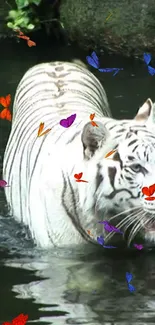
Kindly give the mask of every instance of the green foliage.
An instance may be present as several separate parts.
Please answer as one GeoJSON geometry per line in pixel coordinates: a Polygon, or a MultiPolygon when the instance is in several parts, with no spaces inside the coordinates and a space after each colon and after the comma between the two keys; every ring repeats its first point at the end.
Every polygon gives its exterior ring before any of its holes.
{"type": "Polygon", "coordinates": [[[18,9],[21,9],[28,6],[32,4],[39,5],[40,4],[42,0],[15,0],[15,1],[17,5],[18,9]]]}
{"type": "Polygon", "coordinates": [[[33,13],[31,9],[24,11],[20,9],[18,10],[13,10],[9,11],[9,15],[8,18],[9,22],[7,23],[7,27],[13,29],[13,30],[17,29],[21,29],[26,31],[27,30],[32,30],[37,26],[39,25],[39,19],[35,18],[34,19],[31,17],[32,13],[33,13]]]}

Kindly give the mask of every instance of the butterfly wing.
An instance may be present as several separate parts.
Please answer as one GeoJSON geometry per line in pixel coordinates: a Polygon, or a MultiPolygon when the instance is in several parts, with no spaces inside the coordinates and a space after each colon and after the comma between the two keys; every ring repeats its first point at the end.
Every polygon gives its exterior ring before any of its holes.
{"type": "Polygon", "coordinates": [[[91,55],[91,57],[92,57],[94,61],[98,68],[99,66],[99,60],[94,50],[91,55]]]}
{"type": "Polygon", "coordinates": [[[98,69],[98,66],[90,56],[86,56],[86,61],[87,59],[88,64],[97,69],[98,69]]]}
{"type": "Polygon", "coordinates": [[[114,76],[118,73],[120,69],[117,69],[115,73],[112,75],[114,76]]]}
{"type": "Polygon", "coordinates": [[[74,177],[79,180],[82,178],[83,174],[83,172],[82,172],[78,174],[74,174],[74,177]]]}
{"type": "Polygon", "coordinates": [[[27,43],[29,47],[36,46],[36,43],[34,41],[28,40],[27,43]]]}
{"type": "Polygon", "coordinates": [[[99,236],[101,237],[97,237],[97,241],[100,245],[104,245],[104,240],[103,236],[99,236]]]}
{"type": "Polygon", "coordinates": [[[147,53],[144,53],[143,56],[144,62],[148,65],[150,63],[152,56],[151,58],[151,54],[147,53]]]}
{"type": "Polygon", "coordinates": [[[90,120],[92,121],[94,119],[95,115],[95,113],[91,114],[90,115],[90,120]]]}
{"type": "Polygon", "coordinates": [[[153,76],[155,73],[155,69],[148,65],[148,72],[153,76]]]}
{"type": "Polygon", "coordinates": [[[134,292],[136,290],[134,286],[130,284],[128,284],[128,288],[130,292],[134,292]]]}
{"type": "Polygon", "coordinates": [[[75,120],[76,118],[76,114],[74,114],[72,115],[67,118],[68,122],[68,126],[71,126],[75,120]]]}
{"type": "Polygon", "coordinates": [[[109,248],[107,249],[112,248],[117,248],[117,247],[105,245],[102,246],[105,248],[109,248]]]}
{"type": "Polygon", "coordinates": [[[18,325],[16,324],[25,325],[27,320],[28,320],[28,315],[21,314],[19,315],[15,318],[12,320],[12,325],[18,325]]]}
{"type": "Polygon", "coordinates": [[[39,126],[38,133],[38,138],[42,132],[44,128],[44,123],[41,122],[39,126]]]}
{"type": "Polygon", "coordinates": [[[104,158],[106,158],[113,154],[113,153],[117,151],[115,150],[110,151],[109,154],[108,152],[104,158]]]}
{"type": "Polygon", "coordinates": [[[126,279],[128,283],[132,280],[133,276],[131,273],[127,272],[126,273],[126,279]]]}
{"type": "Polygon", "coordinates": [[[94,126],[98,127],[97,123],[95,121],[91,121],[92,126],[94,126]]]}
{"type": "Polygon", "coordinates": [[[5,187],[7,184],[8,183],[4,180],[0,180],[0,187],[5,187]]]}
{"type": "Polygon", "coordinates": [[[4,107],[6,108],[9,107],[9,106],[11,102],[11,95],[9,94],[5,97],[0,97],[0,104],[4,107]]]}
{"type": "Polygon", "coordinates": [[[5,119],[7,114],[7,109],[6,108],[2,110],[0,114],[0,118],[2,119],[5,119]]]}
{"type": "Polygon", "coordinates": [[[8,94],[5,99],[6,101],[6,107],[8,108],[10,106],[11,100],[11,96],[12,95],[8,94]]]}
{"type": "Polygon", "coordinates": [[[6,114],[6,119],[9,121],[11,121],[12,118],[11,113],[8,108],[6,114]]]}

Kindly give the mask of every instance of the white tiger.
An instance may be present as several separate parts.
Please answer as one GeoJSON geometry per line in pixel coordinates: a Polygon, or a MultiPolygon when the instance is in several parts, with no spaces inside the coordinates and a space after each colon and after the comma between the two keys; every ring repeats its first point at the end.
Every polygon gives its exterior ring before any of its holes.
{"type": "Polygon", "coordinates": [[[104,235],[103,225],[97,222],[101,220],[109,220],[124,230],[133,225],[129,238],[129,243],[139,230],[143,229],[143,234],[146,239],[155,241],[154,217],[155,209],[154,201],[146,201],[141,189],[145,186],[149,186],[155,182],[155,140],[153,118],[153,104],[149,98],[139,110],[134,120],[118,120],[112,119],[105,91],[96,77],[81,64],[60,62],[38,64],[27,71],[20,82],[16,91],[13,110],[13,119],[11,132],[5,152],[4,158],[3,177],[8,183],[10,187],[5,188],[5,192],[10,211],[14,218],[28,226],[35,242],[39,246],[43,247],[75,245],[89,242],[98,246],[97,236],[104,235]],[[69,128],[65,128],[60,125],[60,120],[76,113],[76,120],[69,128]],[[45,122],[45,129],[51,128],[50,133],[37,138],[38,129],[41,122],[45,122]],[[75,182],[74,174],[82,173],[87,182],[75,182]],[[89,117],[91,113],[95,113],[95,121],[99,127],[92,126],[89,117]],[[110,150],[117,150],[109,159],[104,157],[110,150]],[[87,230],[91,231],[94,237],[88,235],[87,230]]]}

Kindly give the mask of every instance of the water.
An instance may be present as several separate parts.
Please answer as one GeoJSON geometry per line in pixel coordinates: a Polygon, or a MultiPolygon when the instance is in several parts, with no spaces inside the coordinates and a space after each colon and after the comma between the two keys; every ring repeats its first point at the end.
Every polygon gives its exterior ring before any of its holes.
{"type": "MultiPolygon", "coordinates": [[[[155,303],[154,299],[155,289],[155,264],[154,251],[117,251],[107,250],[103,252],[102,246],[98,253],[88,252],[84,254],[81,248],[77,251],[71,249],[67,251],[61,250],[42,251],[35,248],[26,230],[6,215],[7,210],[3,190],[0,189],[0,287],[0,322],[9,321],[21,313],[28,314],[30,323],[61,325],[65,324],[120,325],[128,325],[132,324],[141,325],[147,324],[151,325],[155,324],[155,303]],[[126,271],[132,273],[133,277],[132,283],[137,290],[133,293],[128,290],[125,275],[126,271]]],[[[92,70],[105,87],[114,117],[119,118],[130,118],[134,117],[138,109],[149,96],[154,101],[155,78],[149,75],[143,62],[103,54],[101,60],[101,67],[123,67],[125,71],[120,71],[114,78],[111,73],[101,73],[92,68],[92,70]]],[[[54,44],[50,41],[50,46],[45,39],[40,41],[35,39],[37,43],[36,48],[29,48],[24,41],[17,43],[13,40],[1,42],[0,61],[0,96],[5,96],[10,93],[13,99],[17,84],[27,69],[37,63],[53,60],[70,60],[74,58],[80,58],[85,62],[86,55],[90,54],[79,49],[76,44],[69,46],[54,44]]],[[[0,120],[0,165],[1,169],[4,150],[10,131],[10,122],[0,120]]]]}

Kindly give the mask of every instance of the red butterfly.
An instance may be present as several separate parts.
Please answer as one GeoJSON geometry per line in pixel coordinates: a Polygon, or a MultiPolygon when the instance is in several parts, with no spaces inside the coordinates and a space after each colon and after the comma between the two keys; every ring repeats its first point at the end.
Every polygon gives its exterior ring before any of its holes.
{"type": "Polygon", "coordinates": [[[24,33],[19,30],[15,30],[20,34],[18,35],[17,36],[17,37],[23,39],[27,40],[27,44],[29,47],[36,46],[36,43],[29,39],[31,38],[25,35],[24,34],[24,33]]]}
{"type": "Polygon", "coordinates": [[[98,124],[97,126],[96,122],[93,121],[93,120],[95,116],[95,112],[94,114],[90,114],[90,118],[92,126],[94,126],[98,127],[98,124]]]}
{"type": "Polygon", "coordinates": [[[9,94],[5,97],[0,97],[0,103],[4,108],[0,113],[0,118],[2,119],[6,119],[10,121],[11,121],[11,113],[9,109],[9,108],[11,101],[11,95],[9,94]]]}
{"type": "Polygon", "coordinates": [[[28,320],[28,315],[21,314],[19,315],[15,318],[13,319],[11,323],[9,322],[5,322],[1,325],[25,325],[27,320],[28,320]]]}
{"type": "Polygon", "coordinates": [[[154,194],[155,190],[155,184],[154,184],[149,187],[144,187],[142,188],[142,192],[145,196],[146,195],[148,196],[144,199],[150,201],[151,201],[155,200],[155,197],[151,196],[154,194]]]}
{"type": "Polygon", "coordinates": [[[75,176],[73,177],[76,178],[76,182],[85,182],[89,183],[86,181],[81,179],[83,174],[82,172],[78,174],[73,175],[75,176]]]}

